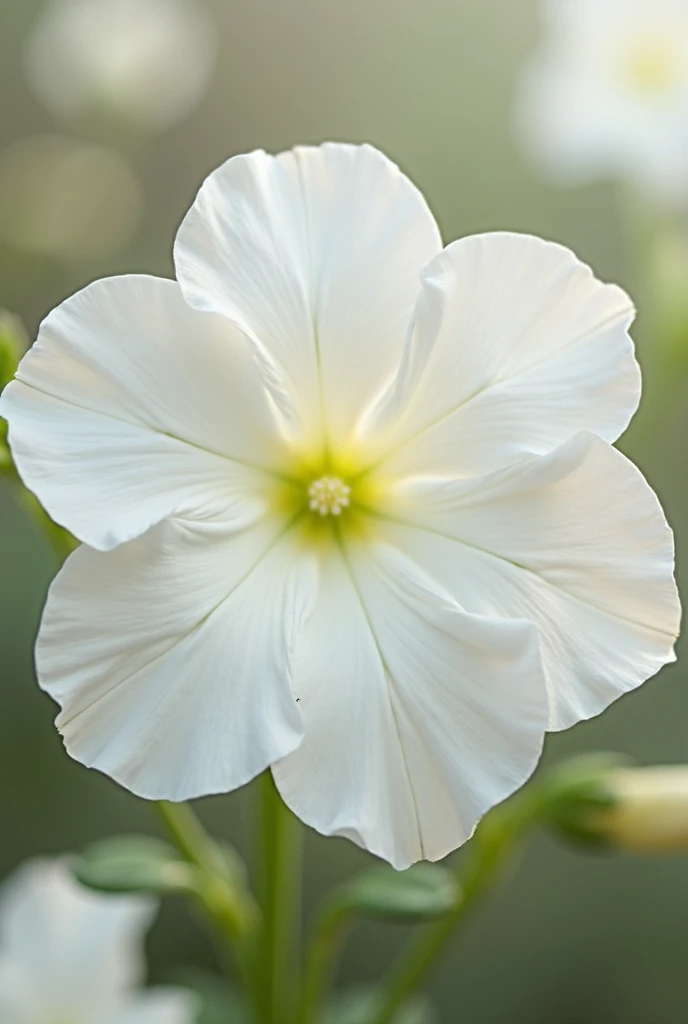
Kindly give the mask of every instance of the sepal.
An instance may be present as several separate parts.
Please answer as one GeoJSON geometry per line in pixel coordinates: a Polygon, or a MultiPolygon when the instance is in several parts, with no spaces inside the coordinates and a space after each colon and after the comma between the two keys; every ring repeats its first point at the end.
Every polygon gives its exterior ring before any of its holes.
{"type": "Polygon", "coordinates": [[[617,753],[606,752],[582,755],[566,761],[552,769],[544,778],[538,796],[541,807],[539,817],[542,822],[549,825],[569,839],[585,845],[601,848],[610,846],[608,838],[595,823],[596,814],[612,810],[618,801],[610,782],[611,774],[621,766],[629,764],[629,759],[617,753]]]}

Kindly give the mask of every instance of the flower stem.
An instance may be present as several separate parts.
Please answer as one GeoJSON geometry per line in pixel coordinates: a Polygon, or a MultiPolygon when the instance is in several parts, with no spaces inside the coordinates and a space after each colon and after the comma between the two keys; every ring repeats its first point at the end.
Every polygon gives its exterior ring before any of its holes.
{"type": "Polygon", "coordinates": [[[492,810],[483,820],[476,831],[467,850],[468,862],[460,877],[462,897],[454,910],[439,922],[428,926],[411,941],[389,973],[383,985],[376,1011],[370,1024],[392,1024],[397,1012],[425,980],[461,925],[465,923],[471,909],[492,885],[516,841],[539,814],[541,803],[525,790],[508,802],[492,810]]]}
{"type": "Polygon", "coordinates": [[[339,899],[329,898],[319,911],[306,952],[303,978],[296,1018],[297,1024],[316,1024],[331,977],[334,961],[338,951],[343,932],[349,921],[350,909],[346,903],[339,899]]]}
{"type": "Polygon", "coordinates": [[[282,1024],[290,1020],[293,1002],[293,981],[296,972],[299,932],[297,925],[300,906],[302,836],[291,813],[284,804],[275,786],[271,772],[267,770],[261,779],[261,823],[259,869],[259,892],[264,924],[257,968],[261,993],[263,1024],[282,1024]]]}
{"type": "Polygon", "coordinates": [[[188,804],[159,801],[156,806],[162,820],[180,852],[186,860],[202,869],[213,869],[214,859],[210,852],[213,842],[188,804]]]}
{"type": "Polygon", "coordinates": [[[228,871],[228,862],[222,851],[207,833],[189,805],[159,801],[156,806],[164,825],[184,859],[198,868],[200,878],[198,898],[205,911],[228,946],[233,960],[249,994],[256,1000],[255,974],[251,961],[251,953],[260,918],[258,908],[250,892],[228,871]]]}

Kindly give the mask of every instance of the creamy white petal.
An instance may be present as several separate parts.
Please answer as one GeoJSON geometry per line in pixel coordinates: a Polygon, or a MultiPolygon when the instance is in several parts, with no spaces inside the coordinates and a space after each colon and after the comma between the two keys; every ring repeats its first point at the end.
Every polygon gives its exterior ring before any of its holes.
{"type": "Polygon", "coordinates": [[[231,158],[208,178],[180,229],[174,250],[178,277],[188,301],[199,309],[224,313],[248,335],[278,404],[291,410],[304,428],[313,429],[323,420],[331,442],[345,442],[361,412],[396,369],[418,291],[420,269],[441,249],[440,233],[422,196],[394,164],[371,146],[327,144],[318,148],[301,147],[274,157],[261,152],[231,158]]]}
{"type": "MultiPolygon", "coordinates": [[[[192,993],[181,989],[163,988],[155,988],[144,993],[138,994],[129,1001],[125,1007],[103,1021],[103,1024],[192,1024],[196,1020],[197,1006],[197,999],[192,993]]],[[[102,1017],[94,1017],[92,1024],[101,1024],[102,1017]]],[[[226,1024],[234,1024],[230,1020],[226,1024]]]]}
{"type": "Polygon", "coordinates": [[[295,686],[305,723],[305,738],[300,748],[272,768],[283,798],[302,819],[323,833],[347,836],[400,869],[421,858],[438,860],[468,839],[481,815],[525,782],[537,763],[547,722],[547,697],[539,657],[537,631],[530,623],[502,622],[466,613],[400,552],[375,543],[348,544],[345,555],[331,552],[321,569],[321,587],[315,611],[299,638],[294,669],[295,686]]]}
{"type": "Polygon", "coordinates": [[[96,282],[58,306],[42,323],[37,342],[21,362],[16,379],[1,396],[0,411],[9,421],[10,444],[19,470],[28,488],[35,492],[53,518],[95,548],[107,549],[140,534],[167,515],[198,509],[231,496],[240,504],[239,516],[253,509],[262,478],[253,465],[270,470],[284,463],[282,442],[266,395],[243,338],[224,318],[192,311],[174,282],[146,277],[123,277],[96,282]]]}
{"type": "Polygon", "coordinates": [[[83,547],[71,555],[52,586],[39,632],[37,659],[39,683],[63,708],[56,721],[71,755],[88,766],[98,768],[143,798],[180,800],[236,788],[299,745],[302,733],[300,713],[291,691],[291,650],[296,632],[310,600],[315,578],[310,560],[294,542],[285,524],[270,521],[239,533],[222,521],[196,522],[169,520],[115,551],[102,554],[83,547]]]}
{"type": "Polygon", "coordinates": [[[63,861],[39,861],[25,864],[3,887],[0,903],[0,1016],[10,1024],[31,1024],[43,1020],[94,1021],[104,1019],[110,1009],[118,1004],[125,993],[142,979],[144,971],[142,940],[155,912],[155,903],[147,898],[128,896],[112,897],[94,893],[77,886],[63,861]]]}
{"type": "Polygon", "coordinates": [[[389,425],[383,445],[392,450],[387,472],[445,472],[455,476],[473,475],[508,464],[524,452],[546,453],[581,429],[590,429],[611,442],[625,429],[639,402],[640,378],[628,332],[635,311],[623,290],[597,281],[590,270],[564,247],[528,236],[496,233],[466,238],[452,244],[426,268],[414,326],[405,359],[384,415],[389,425]]]}
{"type": "Polygon", "coordinates": [[[345,836],[401,867],[419,859],[422,853],[413,796],[394,718],[389,681],[365,613],[341,554],[334,548],[322,555],[317,604],[296,645],[294,669],[294,689],[304,721],[304,740],[297,751],[273,766],[273,775],[284,799],[301,819],[325,834],[345,836]]]}
{"type": "Polygon", "coordinates": [[[639,471],[618,451],[591,433],[579,434],[547,457],[532,457],[482,478],[457,482],[423,477],[401,483],[385,509],[396,522],[379,523],[388,537],[424,565],[470,612],[530,620],[538,625],[551,705],[550,729],[560,729],[597,714],[619,695],[637,686],[674,658],[673,646],[679,628],[680,608],[673,576],[673,541],[660,505],[639,471]]]}

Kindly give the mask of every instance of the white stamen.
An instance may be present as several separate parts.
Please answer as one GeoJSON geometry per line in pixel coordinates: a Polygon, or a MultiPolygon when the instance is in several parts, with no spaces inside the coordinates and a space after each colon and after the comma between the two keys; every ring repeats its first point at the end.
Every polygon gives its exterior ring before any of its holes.
{"type": "Polygon", "coordinates": [[[337,516],[341,515],[342,510],[350,504],[350,498],[351,488],[343,483],[341,479],[331,476],[323,476],[311,484],[308,489],[309,508],[323,516],[330,514],[337,516]]]}

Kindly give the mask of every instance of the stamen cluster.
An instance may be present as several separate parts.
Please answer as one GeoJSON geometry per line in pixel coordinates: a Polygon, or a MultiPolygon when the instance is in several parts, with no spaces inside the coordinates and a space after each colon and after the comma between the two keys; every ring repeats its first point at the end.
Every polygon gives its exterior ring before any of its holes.
{"type": "Polygon", "coordinates": [[[337,516],[341,514],[342,510],[350,504],[350,487],[337,477],[329,476],[323,476],[311,484],[308,489],[309,508],[323,516],[330,514],[337,516]]]}

